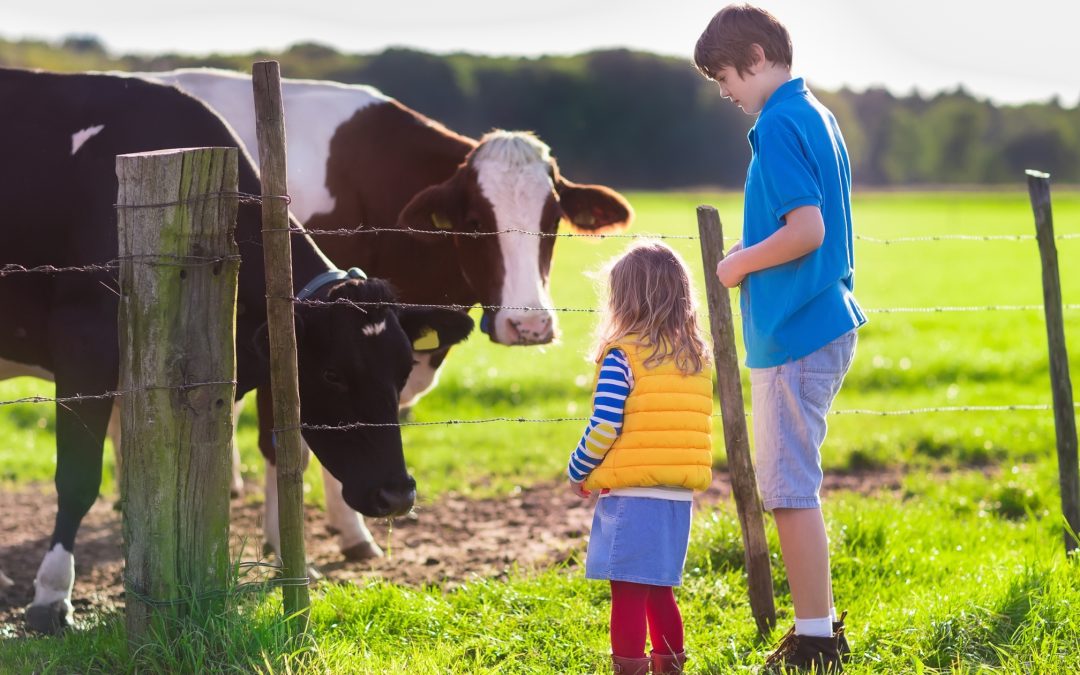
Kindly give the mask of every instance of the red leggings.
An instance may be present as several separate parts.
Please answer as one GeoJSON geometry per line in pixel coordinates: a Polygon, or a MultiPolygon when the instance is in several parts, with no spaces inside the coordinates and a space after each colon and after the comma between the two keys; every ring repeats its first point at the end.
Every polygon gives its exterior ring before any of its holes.
{"type": "Polygon", "coordinates": [[[612,580],[611,632],[612,654],[624,658],[641,658],[645,656],[646,630],[651,638],[652,649],[658,653],[673,654],[683,652],[683,625],[680,612],[671,587],[655,586],[612,580]]]}

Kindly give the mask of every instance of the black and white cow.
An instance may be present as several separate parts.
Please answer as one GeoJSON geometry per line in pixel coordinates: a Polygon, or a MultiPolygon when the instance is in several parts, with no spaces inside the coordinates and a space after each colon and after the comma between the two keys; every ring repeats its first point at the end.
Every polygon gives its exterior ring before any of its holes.
{"type": "MultiPolygon", "coordinates": [[[[74,267],[105,263],[117,256],[115,155],[166,148],[239,145],[229,128],[203,103],[174,89],[136,79],[94,75],[65,75],[0,68],[0,201],[5,207],[0,229],[0,265],[74,267]]],[[[472,327],[471,319],[452,311],[371,309],[365,314],[341,305],[297,308],[299,381],[303,423],[325,425],[396,422],[399,396],[412,367],[412,340],[435,330],[442,345],[464,340],[472,327]]],[[[115,273],[99,271],[0,275],[0,360],[55,380],[58,398],[115,390],[119,359],[115,273]]],[[[99,492],[103,442],[113,401],[89,399],[56,406],[58,511],[50,545],[35,579],[35,596],[26,618],[33,629],[52,632],[70,623],[76,531],[99,492]]],[[[343,486],[344,503],[369,517],[407,513],[415,500],[415,482],[406,470],[398,428],[392,426],[303,433],[306,441],[320,461],[343,486]]],[[[257,206],[240,204],[236,234],[241,256],[236,329],[237,397],[268,381],[269,366],[257,342],[266,318],[260,212],[257,206]]],[[[393,303],[394,294],[383,280],[335,279],[319,286],[314,298],[393,303]]],[[[292,264],[297,290],[336,268],[307,236],[293,237],[292,264]]],[[[259,193],[258,177],[248,157],[241,152],[239,190],[259,193]]]]}
{"type": "MultiPolygon", "coordinates": [[[[626,228],[634,215],[625,198],[606,186],[576,184],[562,176],[548,146],[528,132],[494,131],[477,140],[456,133],[371,87],[322,81],[285,79],[281,82],[287,134],[291,208],[298,219],[311,229],[383,228],[439,230],[443,235],[416,238],[399,234],[315,237],[318,244],[335,263],[345,267],[357,265],[392,282],[405,303],[501,306],[505,309],[485,311],[482,329],[497,343],[509,345],[545,344],[555,337],[556,323],[548,288],[554,238],[560,219],[567,219],[577,230],[597,233],[626,228]],[[468,235],[477,233],[502,236],[448,236],[444,233],[468,235]]],[[[204,100],[230,123],[253,156],[258,153],[249,75],[214,69],[182,69],[166,72],[134,74],[173,85],[204,100]]],[[[353,559],[382,554],[360,519],[342,503],[333,480],[327,476],[325,493],[331,526],[340,532],[339,545],[346,556],[353,559]]],[[[448,347],[414,354],[415,365],[401,399],[404,406],[415,404],[434,384],[448,347]]],[[[260,411],[260,446],[265,455],[273,452],[260,411]]],[[[270,409],[269,397],[260,389],[259,411],[270,409]]],[[[268,509],[273,495],[272,475],[267,477],[268,509]]],[[[276,545],[275,532],[268,530],[267,537],[276,545]]]]}

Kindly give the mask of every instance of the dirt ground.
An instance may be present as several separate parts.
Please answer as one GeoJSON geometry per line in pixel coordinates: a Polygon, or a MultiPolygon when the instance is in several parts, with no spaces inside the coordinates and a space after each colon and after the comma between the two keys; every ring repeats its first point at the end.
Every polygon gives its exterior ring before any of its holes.
{"type": "MultiPolygon", "coordinates": [[[[536,569],[565,561],[576,551],[584,550],[594,500],[580,500],[560,482],[533,486],[499,498],[477,500],[451,494],[429,504],[420,504],[409,517],[367,523],[375,538],[387,553],[386,557],[362,562],[345,562],[320,510],[309,508],[306,515],[307,549],[309,558],[326,580],[357,583],[375,577],[410,585],[439,584],[447,589],[475,577],[500,578],[517,569],[536,569]]],[[[23,609],[33,598],[33,578],[47,548],[55,514],[55,495],[52,484],[0,491],[0,568],[15,584],[0,590],[0,639],[23,635],[23,609]]],[[[123,561],[120,514],[113,509],[111,498],[100,498],[83,521],[76,544],[76,578],[73,596],[77,625],[94,611],[123,607],[122,579],[123,561]]],[[[231,535],[238,553],[241,543],[246,541],[243,560],[253,560],[261,549],[262,505],[242,498],[233,501],[231,535]]],[[[899,490],[901,475],[895,471],[827,476],[823,492],[844,490],[868,493],[899,490]]],[[[730,498],[728,475],[718,472],[710,489],[697,497],[701,504],[730,498]]],[[[260,488],[249,484],[249,492],[260,488]]]]}

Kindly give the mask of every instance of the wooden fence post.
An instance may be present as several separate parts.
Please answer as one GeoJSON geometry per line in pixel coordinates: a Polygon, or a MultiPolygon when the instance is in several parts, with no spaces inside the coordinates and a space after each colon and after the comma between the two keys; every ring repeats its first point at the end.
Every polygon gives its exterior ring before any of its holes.
{"type": "MultiPolygon", "coordinates": [[[[253,85],[258,143],[261,167],[263,233],[272,396],[275,432],[280,540],[283,576],[296,579],[306,576],[303,509],[303,474],[296,342],[294,318],[291,237],[287,203],[282,197],[287,194],[285,128],[278,61],[265,61],[253,63],[253,85]]],[[[283,590],[284,612],[292,624],[294,635],[306,633],[309,597],[307,585],[284,585],[283,590]]]]}
{"type": "Polygon", "coordinates": [[[714,272],[724,253],[722,226],[716,209],[709,206],[698,206],[697,213],[715,365],[729,471],[744,543],[751,610],[761,633],[766,635],[775,624],[776,618],[769,553],[764,526],[763,508],[757,490],[754,470],[751,459],[732,315],[728,290],[721,285],[714,272]]]}
{"type": "Polygon", "coordinates": [[[234,237],[237,209],[237,150],[233,148],[198,148],[120,155],[116,159],[120,269],[119,338],[121,355],[120,390],[133,390],[123,396],[121,421],[124,460],[121,474],[126,571],[126,621],[129,643],[135,647],[162,629],[174,635],[176,620],[206,610],[222,599],[229,579],[229,493],[235,383],[235,307],[239,259],[234,237]]]}
{"type": "Polygon", "coordinates": [[[1064,535],[1066,553],[1076,550],[1078,544],[1074,533],[1080,532],[1080,468],[1078,464],[1078,443],[1076,422],[1064,329],[1061,287],[1051,207],[1049,174],[1029,169],[1026,173],[1031,204],[1034,212],[1041,261],[1044,304],[1049,351],[1050,372],[1054,409],[1062,511],[1067,525],[1064,535]]]}

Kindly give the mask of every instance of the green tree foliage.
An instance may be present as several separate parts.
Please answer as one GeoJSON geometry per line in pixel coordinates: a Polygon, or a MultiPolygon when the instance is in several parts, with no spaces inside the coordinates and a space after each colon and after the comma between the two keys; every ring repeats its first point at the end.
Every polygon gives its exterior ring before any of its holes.
{"type": "MultiPolygon", "coordinates": [[[[64,71],[103,70],[150,70],[202,66],[249,70],[252,60],[278,58],[286,75],[372,85],[453,129],[477,137],[494,128],[531,129],[554,148],[563,171],[577,182],[603,182],[627,188],[741,187],[749,157],[746,134],[753,121],[721,98],[718,87],[702,78],[688,61],[627,50],[604,50],[577,55],[530,58],[492,57],[463,54],[438,55],[396,47],[374,55],[346,54],[318,43],[299,43],[280,53],[219,54],[197,57],[171,54],[112,56],[94,35],[73,35],[56,44],[32,40],[0,41],[0,65],[64,71]]],[[[1080,107],[1066,108],[1057,101],[999,108],[960,89],[926,97],[916,92],[900,98],[879,87],[860,92],[814,90],[838,118],[851,154],[855,181],[861,185],[982,184],[1015,183],[1027,167],[1047,170],[1059,181],[1080,182],[1080,107]]]]}

